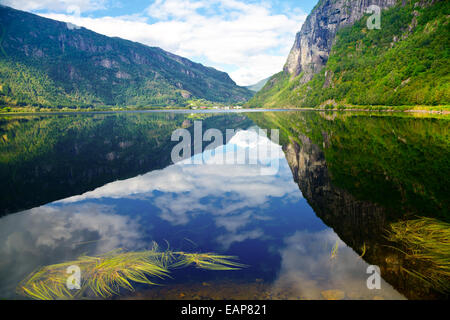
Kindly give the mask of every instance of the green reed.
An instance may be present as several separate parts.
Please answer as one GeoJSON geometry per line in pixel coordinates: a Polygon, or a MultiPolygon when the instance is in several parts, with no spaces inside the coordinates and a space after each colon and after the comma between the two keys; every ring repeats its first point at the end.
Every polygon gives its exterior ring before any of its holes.
{"type": "Polygon", "coordinates": [[[420,272],[409,268],[402,268],[405,272],[422,280],[429,285],[442,292],[450,292],[450,224],[444,222],[433,218],[421,217],[417,219],[402,221],[391,224],[388,230],[387,240],[400,244],[403,252],[408,260],[423,267],[424,271],[420,272]]]}
{"type": "Polygon", "coordinates": [[[177,261],[170,266],[173,268],[186,267],[192,265],[196,266],[196,267],[201,269],[222,271],[229,270],[237,270],[247,266],[233,261],[231,259],[238,259],[234,256],[224,256],[218,255],[211,253],[197,254],[199,253],[176,253],[179,257],[178,261],[177,261]]]}
{"type": "Polygon", "coordinates": [[[193,265],[199,268],[209,270],[237,270],[246,266],[231,260],[238,258],[231,256],[226,256],[209,253],[195,253],[173,252],[168,249],[161,252],[155,243],[150,251],[127,252],[121,249],[112,251],[97,257],[82,256],[73,261],[47,266],[35,271],[22,281],[17,289],[19,294],[35,299],[42,300],[67,299],[80,299],[87,291],[98,297],[107,298],[119,294],[120,289],[134,290],[133,283],[138,283],[150,285],[157,285],[151,278],[163,279],[170,276],[170,269],[186,267],[193,265]],[[66,269],[72,266],[79,266],[82,276],[79,290],[69,290],[66,282],[69,276],[66,269]]]}

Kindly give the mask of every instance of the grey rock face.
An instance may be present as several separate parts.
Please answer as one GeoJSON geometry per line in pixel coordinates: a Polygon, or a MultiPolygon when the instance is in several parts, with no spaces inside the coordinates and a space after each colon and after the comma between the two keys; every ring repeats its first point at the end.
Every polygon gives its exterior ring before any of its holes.
{"type": "Polygon", "coordinates": [[[304,83],[308,81],[326,65],[337,31],[344,26],[351,25],[363,17],[369,7],[373,5],[376,5],[383,9],[390,7],[396,4],[397,0],[320,0],[318,4],[307,18],[296,37],[295,42],[286,62],[284,69],[292,75],[296,76],[303,72],[302,82],[304,83]]]}
{"type": "MultiPolygon", "coordinates": [[[[283,147],[286,158],[293,174],[294,180],[298,185],[303,195],[318,217],[327,225],[332,228],[337,235],[369,264],[379,266],[384,280],[409,299],[442,299],[443,295],[432,288],[423,285],[420,279],[405,272],[401,272],[401,267],[405,265],[405,257],[398,249],[392,248],[397,244],[386,241],[385,232],[390,223],[399,220],[392,211],[369,201],[359,200],[347,191],[334,185],[332,179],[324,153],[320,147],[312,142],[310,138],[301,134],[298,137],[302,144],[292,141],[283,147]]],[[[330,133],[322,132],[325,148],[331,144],[330,133]]],[[[426,267],[417,265],[413,269],[423,275],[426,271],[426,267]]]]}
{"type": "MultiPolygon", "coordinates": [[[[358,200],[347,191],[334,185],[326,162],[324,152],[307,137],[303,135],[298,135],[302,145],[292,142],[284,148],[285,155],[293,174],[294,180],[298,185],[303,195],[319,217],[336,231],[347,244],[358,248],[366,241],[376,235],[381,234],[386,224],[386,210],[382,207],[371,202],[358,200]]],[[[329,137],[324,133],[325,144],[329,143],[329,137]]]]}

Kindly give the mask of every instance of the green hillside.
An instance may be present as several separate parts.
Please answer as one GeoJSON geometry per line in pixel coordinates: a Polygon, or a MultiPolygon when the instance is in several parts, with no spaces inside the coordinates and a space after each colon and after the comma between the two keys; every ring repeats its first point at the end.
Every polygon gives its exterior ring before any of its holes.
{"type": "Polygon", "coordinates": [[[260,81],[255,84],[247,86],[245,87],[248,89],[254,92],[257,92],[261,90],[265,85],[270,78],[267,78],[260,81]]]}
{"type": "Polygon", "coordinates": [[[182,106],[190,99],[200,99],[228,103],[245,101],[253,94],[245,88],[237,86],[227,74],[180,57],[155,47],[151,47],[118,38],[110,38],[88,30],[0,5],[0,107],[30,106],[47,107],[129,106],[145,107],[158,106],[182,106]]]}
{"type": "Polygon", "coordinates": [[[308,107],[350,105],[387,105],[391,106],[410,105],[450,105],[450,1],[404,1],[382,12],[381,29],[368,30],[367,25],[368,14],[352,26],[345,27],[338,31],[327,65],[307,83],[301,83],[302,73],[293,79],[287,72],[282,72],[272,77],[265,86],[247,105],[253,107],[308,107]]]}

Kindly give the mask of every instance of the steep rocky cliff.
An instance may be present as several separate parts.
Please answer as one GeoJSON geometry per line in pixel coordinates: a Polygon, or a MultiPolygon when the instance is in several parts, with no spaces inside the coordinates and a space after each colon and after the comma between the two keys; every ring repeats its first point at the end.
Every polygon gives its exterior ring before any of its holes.
{"type": "Polygon", "coordinates": [[[387,106],[422,105],[450,105],[450,66],[448,59],[448,48],[450,44],[450,1],[439,0],[320,0],[306,20],[296,38],[283,70],[271,78],[264,87],[248,103],[248,107],[325,107],[382,105],[387,106]]]}
{"type": "Polygon", "coordinates": [[[398,0],[321,0],[307,18],[300,31],[296,36],[295,42],[288,57],[284,70],[295,76],[303,72],[302,82],[306,82],[312,79],[313,75],[321,70],[326,65],[337,31],[344,26],[353,25],[357,20],[361,19],[371,6],[375,5],[382,9],[395,5],[398,0]]]}

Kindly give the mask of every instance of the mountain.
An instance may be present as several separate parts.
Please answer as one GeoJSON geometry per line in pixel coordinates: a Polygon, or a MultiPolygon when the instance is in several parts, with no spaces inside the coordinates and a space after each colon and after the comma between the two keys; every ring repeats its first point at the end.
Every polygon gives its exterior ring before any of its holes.
{"type": "Polygon", "coordinates": [[[111,38],[71,24],[52,20],[4,6],[0,6],[0,24],[1,28],[0,41],[0,106],[13,106],[78,107],[103,105],[144,107],[151,106],[184,105],[188,99],[202,98],[211,101],[231,103],[245,101],[253,94],[245,88],[237,86],[227,73],[218,71],[157,48],[118,38],[111,38]]]}
{"type": "Polygon", "coordinates": [[[255,84],[247,86],[245,87],[251,91],[256,92],[260,91],[265,85],[270,78],[267,78],[260,81],[255,84]]]}
{"type": "Polygon", "coordinates": [[[283,71],[273,76],[264,87],[247,105],[255,107],[306,107],[352,105],[450,105],[450,71],[449,67],[450,45],[450,2],[434,0],[320,0],[306,20],[296,37],[294,45],[289,55],[283,71]],[[366,13],[373,4],[381,8],[381,24],[379,29],[369,27],[373,21],[373,13],[366,13]]]}

